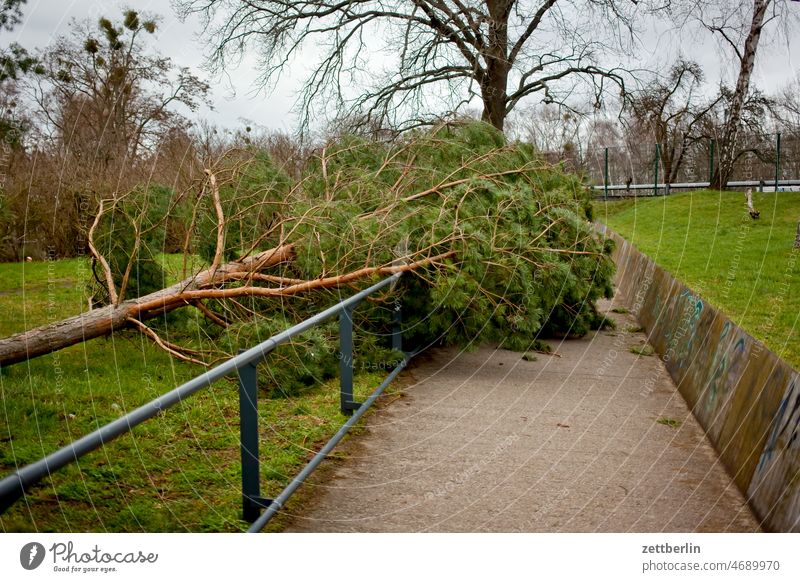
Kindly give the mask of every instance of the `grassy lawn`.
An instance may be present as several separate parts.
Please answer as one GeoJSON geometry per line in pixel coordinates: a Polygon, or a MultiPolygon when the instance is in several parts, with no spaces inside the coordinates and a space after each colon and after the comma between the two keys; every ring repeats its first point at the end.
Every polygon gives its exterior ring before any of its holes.
{"type": "MultiPolygon", "coordinates": [[[[0,517],[0,531],[148,531],[240,531],[248,526],[241,519],[238,407],[238,388],[234,379],[223,380],[87,456],[30,490],[29,495],[0,517]]],[[[202,372],[202,368],[174,360],[139,334],[128,330],[3,369],[0,373],[0,476],[33,461],[158,396],[202,372]]],[[[276,496],[310,457],[335,432],[344,420],[338,410],[338,380],[331,380],[286,397],[269,396],[263,386],[260,399],[262,496],[276,496]]],[[[88,263],[77,260],[0,265],[0,337],[78,313],[85,307],[83,289],[88,263]]],[[[365,373],[356,376],[356,396],[363,399],[386,375],[365,373]]],[[[177,279],[180,263],[170,258],[166,264],[177,279]]],[[[278,518],[269,527],[277,531],[286,524],[278,518]]],[[[295,503],[302,503],[302,487],[295,503]]],[[[259,368],[268,375],[268,365],[259,368]]]]}
{"type": "Polygon", "coordinates": [[[793,248],[800,212],[800,193],[754,193],[754,205],[761,213],[760,219],[753,221],[747,213],[743,193],[700,191],[664,197],[595,203],[595,216],[634,244],[642,251],[721,310],[735,322],[764,343],[794,367],[800,370],[800,250],[793,248]]]}

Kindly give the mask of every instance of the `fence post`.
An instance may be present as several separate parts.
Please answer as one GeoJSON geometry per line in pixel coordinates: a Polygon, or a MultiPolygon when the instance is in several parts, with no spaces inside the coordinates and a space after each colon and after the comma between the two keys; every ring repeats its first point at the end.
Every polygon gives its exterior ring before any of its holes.
{"type": "Polygon", "coordinates": [[[340,314],[339,321],[340,327],[339,331],[340,349],[340,409],[342,414],[350,416],[353,412],[359,408],[360,404],[354,401],[353,396],[353,321],[352,316],[354,307],[350,307],[342,310],[340,314]]]}
{"type": "Polygon", "coordinates": [[[654,169],[654,196],[658,196],[658,177],[659,173],[658,170],[660,154],[660,147],[658,143],[656,143],[654,169]]]}
{"type": "Polygon", "coordinates": [[[604,151],[604,200],[607,200],[608,196],[608,186],[609,182],[608,169],[608,147],[606,147],[604,151]]]}
{"type": "Polygon", "coordinates": [[[257,370],[256,363],[244,365],[239,370],[240,434],[241,448],[243,520],[253,523],[259,516],[263,501],[260,496],[259,444],[257,400],[257,370]]]}
{"type": "Polygon", "coordinates": [[[777,193],[778,191],[780,175],[781,147],[781,133],[777,132],[776,151],[775,178],[775,192],[777,193]]]}
{"type": "Polygon", "coordinates": [[[710,149],[709,172],[709,185],[713,181],[714,169],[715,144],[715,139],[710,139],[710,149]]]}

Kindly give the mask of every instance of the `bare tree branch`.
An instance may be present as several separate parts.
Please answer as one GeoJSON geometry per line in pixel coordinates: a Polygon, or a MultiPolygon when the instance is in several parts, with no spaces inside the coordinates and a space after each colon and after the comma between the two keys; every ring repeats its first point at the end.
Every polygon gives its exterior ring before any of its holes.
{"type": "Polygon", "coordinates": [[[184,353],[185,349],[164,340],[153,330],[137,319],[132,318],[128,318],[127,321],[136,327],[156,343],[160,347],[173,356],[180,360],[191,363],[207,367],[207,363],[189,356],[184,353]]]}
{"type": "Polygon", "coordinates": [[[215,253],[210,269],[213,273],[219,267],[223,259],[225,244],[225,218],[221,203],[219,188],[216,177],[210,169],[205,169],[205,171],[211,191],[213,203],[217,220],[217,235],[215,253]]]}
{"type": "Polygon", "coordinates": [[[94,242],[94,234],[104,214],[104,201],[100,200],[98,210],[92,225],[88,232],[87,238],[90,251],[95,261],[100,263],[104,274],[106,287],[109,294],[110,302],[114,304],[118,304],[118,297],[110,265],[106,259],[97,249],[94,242]]]}
{"type": "MultiPolygon", "coordinates": [[[[608,67],[596,58],[601,52],[609,53],[622,37],[611,30],[618,28],[629,29],[637,13],[645,11],[632,0],[486,0],[478,3],[459,0],[347,0],[270,0],[177,0],[183,15],[200,14],[213,49],[211,60],[219,69],[256,47],[261,57],[263,85],[269,86],[307,46],[313,46],[322,52],[304,87],[300,101],[305,127],[313,116],[334,109],[337,119],[348,118],[355,125],[404,128],[420,119],[434,120],[441,111],[455,112],[469,105],[475,96],[483,102],[483,119],[502,130],[505,118],[521,99],[538,91],[570,93],[569,78],[606,77],[620,84],[625,71],[608,67]],[[393,62],[382,68],[369,63],[377,50],[389,55],[393,62]],[[598,17],[615,26],[596,27],[598,17]],[[605,30],[608,45],[598,36],[605,30]],[[518,88],[509,94],[512,84],[518,88]]],[[[595,92],[605,91],[603,78],[592,82],[595,92]]]]}

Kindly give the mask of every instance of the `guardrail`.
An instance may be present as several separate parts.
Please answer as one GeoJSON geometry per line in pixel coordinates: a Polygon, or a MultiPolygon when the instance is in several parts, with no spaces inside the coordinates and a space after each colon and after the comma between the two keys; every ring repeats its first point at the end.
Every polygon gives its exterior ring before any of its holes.
{"type": "MultiPolygon", "coordinates": [[[[403,273],[397,273],[245,351],[112,422],[0,480],[0,513],[4,512],[22,496],[27,488],[88,453],[101,447],[107,443],[218,380],[234,372],[239,375],[240,425],[242,473],[242,499],[243,519],[254,524],[248,531],[260,531],[308,476],[366,411],[415,354],[408,354],[363,404],[353,401],[353,312],[357,305],[369,295],[395,283],[403,273]],[[336,315],[339,315],[340,357],[340,409],[343,414],[352,416],[275,500],[260,497],[259,448],[257,398],[257,365],[278,346],[336,315]]],[[[392,347],[402,352],[401,311],[395,308],[392,333],[392,347]]]]}

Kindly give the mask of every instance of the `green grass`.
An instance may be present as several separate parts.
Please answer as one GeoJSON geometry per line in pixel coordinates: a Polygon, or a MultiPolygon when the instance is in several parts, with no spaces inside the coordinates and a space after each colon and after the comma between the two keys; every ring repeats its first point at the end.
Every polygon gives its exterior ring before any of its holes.
{"type": "Polygon", "coordinates": [[[679,420],[674,418],[668,417],[660,417],[656,422],[663,425],[673,428],[678,428],[683,423],[679,420]]]}
{"type": "Polygon", "coordinates": [[[800,334],[797,327],[800,313],[800,251],[793,248],[800,212],[800,193],[754,193],[754,205],[761,213],[760,220],[752,220],[747,213],[743,193],[700,191],[665,197],[596,203],[595,215],[716,307],[796,368],[800,369],[800,334]]]}
{"type": "MultiPolygon", "coordinates": [[[[67,259],[54,261],[9,263],[0,264],[0,338],[81,313],[88,308],[86,289],[91,277],[90,261],[86,259],[67,259]]],[[[183,255],[161,255],[169,284],[183,279],[183,255]]],[[[187,264],[190,274],[203,266],[199,258],[191,257],[187,264]]]]}
{"type": "MultiPolygon", "coordinates": [[[[117,531],[121,532],[200,531],[240,531],[248,525],[241,521],[238,403],[238,387],[234,380],[223,380],[96,451],[32,488],[26,497],[0,516],[0,531],[117,531]]],[[[31,462],[164,393],[202,372],[200,367],[176,361],[136,332],[124,331],[0,370],[0,476],[31,462]]],[[[310,457],[345,421],[338,410],[338,380],[333,380],[309,388],[291,397],[267,397],[267,386],[262,386],[260,399],[261,469],[262,496],[276,496],[310,457]]],[[[79,313],[84,305],[82,277],[89,271],[85,261],[65,261],[0,265],[1,336],[79,313]]],[[[363,373],[356,376],[355,396],[362,400],[386,375],[363,373]]],[[[277,531],[286,524],[277,518],[269,527],[277,531]]],[[[177,279],[179,265],[168,263],[177,279]]]]}
{"type": "Polygon", "coordinates": [[[0,292],[37,291],[47,287],[50,282],[64,285],[74,283],[77,270],[84,269],[88,273],[89,261],[82,259],[67,259],[63,260],[44,262],[35,262],[3,263],[0,272],[0,292]]]}
{"type": "Polygon", "coordinates": [[[88,260],[70,259],[69,260],[25,263],[7,263],[0,265],[0,338],[35,327],[54,322],[69,316],[78,314],[87,308],[83,290],[90,273],[88,260]]]}
{"type": "Polygon", "coordinates": [[[654,351],[650,345],[645,344],[640,346],[633,346],[629,348],[629,351],[634,354],[641,356],[648,356],[653,355],[654,351]]]}

